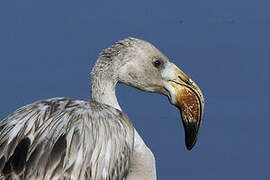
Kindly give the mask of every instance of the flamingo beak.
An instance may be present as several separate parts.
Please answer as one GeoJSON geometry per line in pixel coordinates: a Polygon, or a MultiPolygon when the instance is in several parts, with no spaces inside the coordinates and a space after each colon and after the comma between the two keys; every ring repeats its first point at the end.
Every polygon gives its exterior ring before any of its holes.
{"type": "Polygon", "coordinates": [[[166,89],[169,91],[169,96],[171,103],[177,107],[180,111],[185,132],[185,143],[188,150],[191,150],[194,146],[197,140],[199,130],[203,116],[204,104],[204,99],[203,95],[201,91],[195,82],[194,82],[176,66],[174,64],[170,63],[169,69],[170,73],[170,77],[167,81],[166,89]]]}

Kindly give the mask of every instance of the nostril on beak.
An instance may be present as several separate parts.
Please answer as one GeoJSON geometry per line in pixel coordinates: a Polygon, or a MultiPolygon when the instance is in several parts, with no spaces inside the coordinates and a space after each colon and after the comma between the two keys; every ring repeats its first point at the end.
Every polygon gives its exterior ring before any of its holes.
{"type": "Polygon", "coordinates": [[[179,75],[178,74],[178,78],[179,78],[185,83],[191,86],[193,85],[193,82],[189,80],[186,80],[179,75]]]}

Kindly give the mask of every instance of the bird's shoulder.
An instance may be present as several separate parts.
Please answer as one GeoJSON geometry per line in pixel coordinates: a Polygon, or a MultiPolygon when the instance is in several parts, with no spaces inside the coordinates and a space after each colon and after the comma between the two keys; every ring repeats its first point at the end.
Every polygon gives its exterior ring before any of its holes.
{"type": "Polygon", "coordinates": [[[42,177],[60,177],[64,175],[70,176],[71,174],[79,179],[82,176],[96,179],[100,179],[111,176],[114,173],[118,173],[119,177],[125,176],[129,163],[130,154],[133,148],[133,125],[127,116],[122,112],[112,107],[93,101],[73,99],[71,98],[51,98],[53,99],[42,100],[20,108],[11,114],[0,123],[0,166],[1,174],[7,176],[15,176],[27,179],[42,177]],[[76,173],[76,169],[80,169],[82,173],[76,173]]]}

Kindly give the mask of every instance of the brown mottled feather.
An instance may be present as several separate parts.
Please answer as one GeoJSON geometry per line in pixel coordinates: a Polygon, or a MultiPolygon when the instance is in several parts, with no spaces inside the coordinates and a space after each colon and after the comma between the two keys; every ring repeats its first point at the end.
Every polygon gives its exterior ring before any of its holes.
{"type": "Polygon", "coordinates": [[[100,104],[92,101],[78,100],[66,98],[55,98],[38,102],[22,107],[0,122],[0,179],[21,180],[31,180],[42,179],[46,180],[57,179],[62,180],[66,179],[71,180],[84,180],[88,179],[99,180],[116,180],[125,179],[127,174],[130,162],[130,158],[133,148],[133,127],[129,119],[120,111],[109,106],[100,104]]]}

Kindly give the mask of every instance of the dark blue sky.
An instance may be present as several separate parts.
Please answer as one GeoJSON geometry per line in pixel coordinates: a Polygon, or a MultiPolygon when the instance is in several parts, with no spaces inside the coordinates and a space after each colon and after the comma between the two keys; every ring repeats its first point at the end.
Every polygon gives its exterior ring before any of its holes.
{"type": "Polygon", "coordinates": [[[189,153],[184,147],[184,134],[178,110],[169,104],[167,98],[159,95],[142,92],[132,88],[120,85],[117,90],[118,97],[123,110],[128,114],[137,129],[156,156],[158,179],[221,180],[235,179],[240,180],[269,179],[270,148],[269,135],[270,117],[269,113],[270,89],[269,81],[270,49],[270,1],[232,0],[223,1],[217,0],[191,1],[187,0],[163,1],[159,0],[139,1],[128,1],[54,0],[39,1],[35,0],[25,0],[7,1],[1,0],[0,5],[0,81],[1,87],[0,102],[0,120],[21,106],[40,99],[60,96],[90,99],[90,72],[101,50],[119,40],[129,36],[140,38],[151,42],[193,79],[200,87],[205,96],[206,101],[205,114],[200,133],[199,140],[195,148],[189,153]]]}

